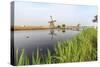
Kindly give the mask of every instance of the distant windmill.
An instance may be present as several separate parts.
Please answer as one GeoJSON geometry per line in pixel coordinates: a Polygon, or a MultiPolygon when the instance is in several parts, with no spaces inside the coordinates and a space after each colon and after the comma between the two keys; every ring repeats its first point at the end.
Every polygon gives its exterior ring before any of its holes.
{"type": "Polygon", "coordinates": [[[54,22],[56,22],[56,20],[53,20],[52,16],[50,16],[51,19],[52,20],[47,22],[50,23],[49,28],[55,28],[55,26],[54,22]]]}
{"type": "Polygon", "coordinates": [[[77,27],[80,27],[80,24],[77,24],[77,27]]]}
{"type": "Polygon", "coordinates": [[[79,31],[80,25],[81,24],[77,24],[76,30],[79,31]]]}
{"type": "MultiPolygon", "coordinates": [[[[98,23],[98,16],[97,15],[93,17],[95,18],[92,20],[94,23],[98,23]]],[[[97,28],[97,25],[95,25],[94,28],[97,28]]]]}
{"type": "Polygon", "coordinates": [[[98,19],[97,16],[98,15],[94,16],[93,22],[97,22],[98,19]]]}

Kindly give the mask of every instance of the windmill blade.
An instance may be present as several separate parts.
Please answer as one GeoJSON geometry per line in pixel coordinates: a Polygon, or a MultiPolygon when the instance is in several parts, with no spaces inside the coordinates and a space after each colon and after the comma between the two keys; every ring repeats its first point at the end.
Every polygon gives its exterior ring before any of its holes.
{"type": "Polygon", "coordinates": [[[53,19],[51,15],[50,17],[53,22],[53,19]]]}

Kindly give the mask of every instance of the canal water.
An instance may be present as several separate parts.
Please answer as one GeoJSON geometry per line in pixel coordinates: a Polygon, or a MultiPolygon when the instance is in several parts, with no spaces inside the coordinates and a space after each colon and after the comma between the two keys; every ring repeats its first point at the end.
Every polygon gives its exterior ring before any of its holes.
{"type": "Polygon", "coordinates": [[[14,43],[15,53],[17,48],[18,48],[20,53],[21,49],[25,49],[25,53],[29,56],[31,57],[33,52],[36,52],[37,48],[39,49],[40,53],[45,54],[45,53],[47,50],[47,48],[51,50],[52,52],[54,45],[56,45],[58,41],[68,40],[69,39],[73,37],[79,33],[80,32],[76,30],[76,31],[71,30],[67,30],[66,28],[66,30],[54,29],[50,29],[46,30],[25,30],[21,31],[23,30],[19,31],[14,31],[14,43]]]}

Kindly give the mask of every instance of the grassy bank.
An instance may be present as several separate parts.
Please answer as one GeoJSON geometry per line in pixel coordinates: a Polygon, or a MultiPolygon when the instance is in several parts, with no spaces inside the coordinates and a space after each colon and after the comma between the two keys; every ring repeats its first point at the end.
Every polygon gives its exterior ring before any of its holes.
{"type": "Polygon", "coordinates": [[[48,48],[47,51],[47,56],[40,56],[39,49],[36,50],[38,51],[34,54],[33,52],[32,56],[32,60],[31,62],[33,63],[30,63],[29,57],[25,54],[25,50],[23,48],[21,53],[18,57],[19,52],[18,54],[18,48],[16,51],[16,65],[22,65],[37,64],[46,64],[57,63],[72,62],[88,61],[98,60],[97,59],[97,33],[96,29],[92,28],[87,28],[89,29],[86,29],[82,31],[76,36],[69,40],[62,41],[57,43],[56,47],[55,45],[54,48],[53,47],[54,50],[53,54],[48,48]]]}
{"type": "Polygon", "coordinates": [[[90,28],[85,30],[84,30],[78,35],[72,39],[67,41],[59,42],[58,43],[55,48],[55,58],[58,59],[58,62],[74,62],[83,61],[87,61],[96,60],[97,58],[97,33],[95,29],[94,28],[90,28]]]}

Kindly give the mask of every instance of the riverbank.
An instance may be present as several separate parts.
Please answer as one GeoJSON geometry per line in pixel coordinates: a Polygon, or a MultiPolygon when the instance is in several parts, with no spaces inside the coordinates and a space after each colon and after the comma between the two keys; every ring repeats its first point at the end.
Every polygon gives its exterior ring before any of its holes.
{"type": "MultiPolygon", "coordinates": [[[[15,25],[17,26],[12,26],[11,29],[11,31],[15,31],[24,30],[39,30],[52,29],[48,26],[50,25],[41,26],[37,26],[29,25],[21,25],[19,26],[15,25]]],[[[79,26],[81,27],[73,26],[69,26],[71,25],[67,26],[63,27],[64,26],[60,27],[55,26],[55,28],[62,29],[66,29],[75,30],[79,30],[79,28],[95,28],[95,26],[79,26]]]]}
{"type": "Polygon", "coordinates": [[[27,25],[29,26],[21,25],[23,26],[14,26],[14,29],[12,26],[11,30],[13,31],[22,30],[40,30],[49,29],[49,26],[31,26],[27,25]]]}

